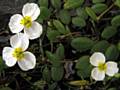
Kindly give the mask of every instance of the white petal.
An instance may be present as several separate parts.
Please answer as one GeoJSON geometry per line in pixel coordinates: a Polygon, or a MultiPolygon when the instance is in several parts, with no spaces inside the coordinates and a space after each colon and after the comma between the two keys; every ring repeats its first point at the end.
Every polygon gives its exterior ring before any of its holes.
{"type": "Polygon", "coordinates": [[[99,63],[105,63],[105,58],[104,54],[103,54],[99,52],[97,52],[93,53],[93,54],[90,58],[90,63],[94,66],[98,66],[99,63]]]}
{"type": "Polygon", "coordinates": [[[24,31],[27,36],[28,34],[29,39],[32,39],[30,40],[35,39],[41,36],[43,29],[42,30],[42,25],[37,22],[32,22],[32,26],[29,28],[25,28],[24,31]]]}
{"type": "Polygon", "coordinates": [[[11,16],[9,23],[9,27],[12,33],[17,33],[21,31],[23,31],[21,30],[25,27],[21,24],[20,25],[20,21],[24,18],[19,14],[14,14],[16,15],[11,16]]]}
{"type": "Polygon", "coordinates": [[[23,71],[26,71],[34,68],[36,64],[36,59],[34,55],[30,52],[25,52],[24,55],[25,55],[23,60],[18,61],[18,64],[23,71]]]}
{"type": "Polygon", "coordinates": [[[38,5],[34,3],[28,3],[24,5],[22,11],[22,13],[24,17],[26,16],[30,16],[32,19],[32,21],[36,20],[37,18],[40,14],[40,9],[38,5]]]}
{"type": "Polygon", "coordinates": [[[106,73],[108,76],[112,76],[117,73],[119,69],[118,70],[117,63],[115,62],[110,61],[106,63],[107,67],[106,73]]]}
{"type": "Polygon", "coordinates": [[[7,66],[11,67],[15,65],[17,60],[12,56],[13,48],[9,47],[4,47],[2,53],[3,60],[4,60],[7,66]]]}
{"type": "Polygon", "coordinates": [[[105,76],[105,72],[104,71],[100,71],[98,68],[94,68],[91,73],[92,78],[97,81],[101,81],[104,80],[105,76]]]}
{"type": "Polygon", "coordinates": [[[26,50],[28,48],[29,44],[29,40],[27,36],[28,35],[26,35],[22,33],[17,33],[19,34],[13,35],[10,39],[10,43],[13,48],[19,48],[19,47],[23,49],[24,50],[26,50]]]}

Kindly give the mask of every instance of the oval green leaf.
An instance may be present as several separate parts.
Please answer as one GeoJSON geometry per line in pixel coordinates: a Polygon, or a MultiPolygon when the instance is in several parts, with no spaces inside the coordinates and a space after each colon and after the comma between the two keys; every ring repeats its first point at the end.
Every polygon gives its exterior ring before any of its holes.
{"type": "Polygon", "coordinates": [[[73,39],[71,43],[71,46],[77,50],[78,51],[85,51],[91,49],[94,44],[94,41],[86,37],[79,37],[74,39],[73,39]]]}

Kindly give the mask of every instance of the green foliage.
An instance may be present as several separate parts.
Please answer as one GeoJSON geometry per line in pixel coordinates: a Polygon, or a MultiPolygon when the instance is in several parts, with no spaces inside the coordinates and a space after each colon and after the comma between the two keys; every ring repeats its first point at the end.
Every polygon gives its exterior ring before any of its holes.
{"type": "Polygon", "coordinates": [[[47,30],[47,36],[48,38],[51,42],[56,41],[58,36],[60,36],[60,32],[59,32],[55,30],[47,30]]]}
{"type": "Polygon", "coordinates": [[[2,57],[0,55],[0,72],[2,72],[6,67],[5,63],[3,61],[2,57]]]}
{"type": "Polygon", "coordinates": [[[120,52],[120,43],[119,41],[117,47],[120,52]]]}
{"type": "Polygon", "coordinates": [[[42,76],[43,74],[43,79],[48,82],[50,82],[51,79],[50,72],[49,68],[47,66],[43,69],[42,76]]]}
{"type": "Polygon", "coordinates": [[[72,19],[72,23],[76,26],[85,27],[86,25],[86,23],[84,19],[80,17],[75,17],[73,18],[72,19]]]}
{"type": "Polygon", "coordinates": [[[103,52],[104,53],[109,46],[109,43],[107,41],[103,40],[98,42],[92,47],[91,52],[91,53],[98,52],[103,52]]]}
{"type": "Polygon", "coordinates": [[[64,68],[62,67],[52,67],[51,70],[51,76],[54,81],[60,81],[62,79],[64,72],[64,68]]]}
{"type": "Polygon", "coordinates": [[[0,90],[13,90],[11,88],[7,87],[4,87],[0,88],[0,90]]]}
{"type": "Polygon", "coordinates": [[[105,2],[105,0],[92,0],[93,3],[98,3],[105,2]]]}
{"type": "Polygon", "coordinates": [[[38,5],[39,3],[41,8],[41,6],[44,7],[48,7],[48,0],[38,0],[38,5]]]}
{"type": "Polygon", "coordinates": [[[119,52],[118,48],[114,45],[110,45],[107,49],[105,53],[107,59],[110,60],[117,60],[118,56],[119,56],[119,52]]]}
{"type": "Polygon", "coordinates": [[[65,53],[64,46],[61,44],[59,44],[57,50],[56,49],[56,54],[61,60],[64,59],[64,53],[65,55],[64,51],[65,53]]]}
{"type": "Polygon", "coordinates": [[[120,15],[117,15],[113,17],[111,21],[111,24],[115,27],[116,27],[120,26],[120,22],[119,18],[120,20],[120,15]]]}
{"type": "Polygon", "coordinates": [[[59,17],[62,22],[62,23],[67,24],[69,24],[71,20],[71,17],[68,11],[66,10],[61,10],[59,13],[59,17]]]}
{"type": "Polygon", "coordinates": [[[85,12],[85,8],[80,8],[82,7],[76,9],[76,11],[77,15],[82,18],[86,20],[88,17],[88,15],[86,11],[85,12]]]}
{"type": "Polygon", "coordinates": [[[103,38],[108,39],[114,36],[117,32],[117,31],[116,27],[112,26],[107,26],[103,31],[101,35],[103,38]]]}
{"type": "Polygon", "coordinates": [[[75,86],[82,86],[89,85],[89,81],[85,80],[78,80],[74,81],[70,81],[69,84],[75,86]]]}
{"type": "Polygon", "coordinates": [[[115,88],[110,88],[107,90],[118,90],[115,88]]]}
{"type": "Polygon", "coordinates": [[[57,55],[50,53],[52,52],[46,51],[46,54],[49,60],[52,64],[53,66],[58,67],[62,64],[61,63],[59,57],[57,55]]]}
{"type": "Polygon", "coordinates": [[[76,8],[82,5],[84,1],[85,0],[67,0],[64,5],[64,8],[67,9],[71,9],[76,8]]]}
{"type": "Polygon", "coordinates": [[[92,20],[96,21],[97,19],[97,17],[95,13],[92,8],[88,7],[85,8],[85,9],[87,13],[91,18],[92,20]]]}
{"type": "Polygon", "coordinates": [[[94,12],[98,14],[98,13],[102,13],[103,11],[107,9],[107,5],[102,3],[99,3],[94,5],[90,8],[92,8],[94,12]]]}
{"type": "Polygon", "coordinates": [[[50,16],[51,13],[49,9],[45,7],[40,7],[41,13],[37,20],[39,22],[40,22],[46,19],[50,16]]]}
{"type": "Polygon", "coordinates": [[[50,0],[53,7],[59,9],[61,6],[61,0],[50,0]]]}
{"type": "Polygon", "coordinates": [[[61,34],[67,34],[68,32],[65,28],[63,24],[58,20],[54,20],[53,23],[53,24],[56,28],[61,34]]]}
{"type": "Polygon", "coordinates": [[[90,76],[92,67],[89,61],[89,56],[83,56],[77,60],[79,61],[77,62],[75,67],[77,70],[77,72],[78,76],[85,78],[90,76]]]}
{"type": "Polygon", "coordinates": [[[71,46],[77,50],[78,51],[82,51],[80,52],[85,51],[91,49],[94,44],[94,41],[86,37],[79,37],[74,39],[73,39],[71,43],[71,46]]]}
{"type": "Polygon", "coordinates": [[[53,83],[48,85],[48,90],[55,90],[56,86],[57,88],[57,83],[53,83]]]}
{"type": "Polygon", "coordinates": [[[120,0],[116,0],[115,4],[119,7],[120,7],[120,0]]]}
{"type": "Polygon", "coordinates": [[[37,89],[33,88],[36,90],[43,90],[45,86],[46,82],[42,80],[39,80],[35,82],[34,85],[36,88],[37,89]]]}
{"type": "Polygon", "coordinates": [[[96,52],[102,52],[106,57],[107,61],[115,61],[118,65],[119,69],[120,67],[119,55],[120,51],[120,10],[119,12],[120,6],[120,0],[0,0],[0,9],[1,13],[0,17],[0,21],[2,21],[0,25],[0,51],[1,49],[0,55],[2,55],[2,48],[3,48],[9,45],[10,46],[9,40],[12,35],[8,28],[8,22],[11,15],[22,13],[21,9],[25,3],[30,2],[34,2],[39,5],[40,9],[40,14],[36,21],[40,23],[43,27],[43,32],[41,36],[37,39],[31,41],[30,46],[27,51],[34,53],[36,57],[36,64],[35,68],[30,70],[31,71],[24,72],[19,69],[17,64],[10,68],[6,68],[4,61],[0,56],[0,87],[5,87],[0,89],[1,90],[12,90],[9,87],[13,89],[20,90],[64,90],[62,89],[69,90],[85,90],[92,89],[97,90],[102,89],[111,90],[118,89],[120,74],[119,72],[112,77],[108,77],[100,83],[96,83],[91,77],[91,72],[93,68],[90,62],[90,55],[96,52]],[[115,83],[114,87],[111,83],[115,83]],[[12,85],[15,84],[15,86],[12,85]]]}

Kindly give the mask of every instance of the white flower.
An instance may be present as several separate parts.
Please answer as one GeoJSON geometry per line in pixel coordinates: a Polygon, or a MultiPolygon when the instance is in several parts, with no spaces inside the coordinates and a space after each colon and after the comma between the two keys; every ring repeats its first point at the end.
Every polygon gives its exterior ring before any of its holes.
{"type": "Polygon", "coordinates": [[[15,65],[16,63],[17,62],[20,68],[24,71],[26,71],[34,68],[36,64],[36,59],[35,57],[31,52],[25,51],[28,47],[29,45],[29,40],[26,35],[22,33],[17,33],[19,34],[13,35],[10,39],[10,41],[11,47],[4,47],[3,50],[2,55],[3,59],[5,62],[7,66],[11,67],[15,65]]]}
{"type": "Polygon", "coordinates": [[[41,36],[42,32],[43,28],[42,30],[42,25],[41,25],[37,22],[35,21],[40,14],[40,10],[37,4],[33,3],[28,3],[23,6],[22,13],[24,15],[16,14],[14,15],[10,18],[9,27],[12,33],[18,33],[22,31],[24,28],[24,32],[28,37],[30,39],[35,39],[41,36]]]}
{"type": "Polygon", "coordinates": [[[99,81],[104,80],[105,76],[106,73],[108,76],[115,76],[113,75],[117,73],[119,69],[118,70],[117,63],[115,62],[109,61],[105,63],[105,59],[106,61],[104,54],[103,54],[99,52],[95,52],[90,58],[90,63],[94,66],[96,67],[92,70],[91,75],[91,77],[97,81],[99,81]]]}

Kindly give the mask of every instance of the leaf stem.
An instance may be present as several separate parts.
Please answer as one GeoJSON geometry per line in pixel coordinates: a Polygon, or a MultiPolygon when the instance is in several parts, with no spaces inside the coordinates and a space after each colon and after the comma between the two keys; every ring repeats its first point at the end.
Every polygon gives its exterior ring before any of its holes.
{"type": "Polygon", "coordinates": [[[113,2],[106,10],[97,17],[97,21],[99,21],[109,10],[113,8],[114,4],[113,2]]]}
{"type": "Polygon", "coordinates": [[[44,53],[42,45],[42,40],[40,38],[39,41],[40,51],[43,59],[44,56],[44,53]]]}

